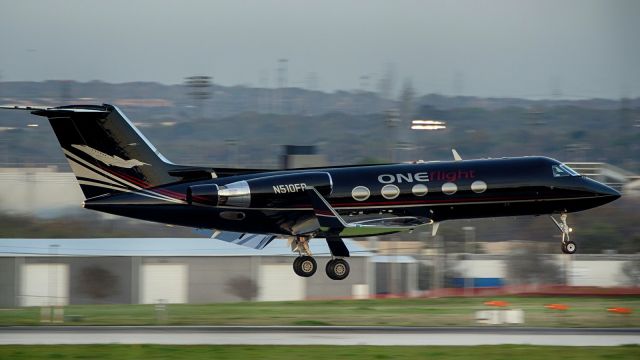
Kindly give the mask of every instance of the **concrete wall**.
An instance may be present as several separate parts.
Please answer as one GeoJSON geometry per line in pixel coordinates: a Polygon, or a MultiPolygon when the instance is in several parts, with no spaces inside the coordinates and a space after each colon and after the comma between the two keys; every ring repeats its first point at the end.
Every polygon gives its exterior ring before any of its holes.
{"type": "MultiPolygon", "coordinates": [[[[632,255],[626,255],[620,254],[612,255],[580,254],[576,254],[569,257],[565,255],[555,255],[548,258],[560,268],[568,270],[568,285],[577,286],[587,286],[610,287],[625,286],[627,280],[622,270],[623,266],[629,261],[640,256],[640,254],[632,255]]],[[[474,278],[496,278],[509,279],[506,270],[506,260],[508,256],[486,255],[477,254],[469,256],[464,260],[456,261],[457,269],[461,271],[463,276],[474,278]]]]}
{"type": "MultiPolygon", "coordinates": [[[[354,257],[348,259],[351,270],[350,276],[344,281],[330,280],[325,273],[325,267],[329,257],[317,256],[318,272],[311,278],[299,278],[292,269],[293,256],[144,257],[0,257],[0,307],[20,306],[19,288],[23,277],[24,266],[32,264],[63,264],[68,267],[69,304],[123,304],[140,302],[141,283],[140,276],[143,265],[164,264],[181,264],[186,270],[186,299],[190,304],[241,301],[243,296],[233,289],[235,283],[253,283],[257,288],[252,298],[256,299],[290,288],[300,289],[287,295],[290,300],[340,298],[352,297],[355,287],[362,291],[367,286],[379,293],[397,292],[410,294],[417,287],[417,280],[412,283],[410,279],[416,279],[414,268],[416,264],[395,264],[395,277],[391,280],[389,275],[391,271],[389,263],[370,263],[369,257],[354,257]],[[269,269],[278,269],[278,281],[261,281],[261,274],[269,269]]],[[[592,255],[578,255],[570,258],[570,284],[582,286],[622,286],[625,280],[621,267],[635,255],[596,256],[592,255]]],[[[504,258],[493,255],[471,255],[458,262],[459,269],[464,269],[466,276],[478,278],[505,278],[504,258]]],[[[162,281],[155,283],[154,291],[162,294],[162,281]]],[[[553,257],[557,262],[567,257],[553,257]]]]}
{"type": "Polygon", "coordinates": [[[285,263],[271,264],[266,264],[262,263],[260,267],[259,276],[259,288],[257,301],[291,301],[302,300],[306,298],[307,278],[296,276],[292,276],[291,266],[285,263]]]}
{"type": "MultiPolygon", "coordinates": [[[[330,257],[323,257],[317,256],[316,260],[318,264],[318,271],[311,277],[305,279],[306,283],[306,299],[321,299],[341,297],[348,297],[352,296],[353,286],[360,284],[369,284],[368,278],[369,278],[368,257],[354,257],[346,258],[350,267],[350,274],[345,280],[339,281],[333,280],[328,277],[325,272],[326,263],[330,260],[330,257]]],[[[290,260],[290,264],[293,262],[293,256],[290,260]]],[[[292,272],[292,276],[297,276],[292,272]]]]}
{"type": "Polygon", "coordinates": [[[625,262],[621,261],[608,261],[584,260],[582,261],[572,261],[568,266],[568,275],[569,285],[576,286],[599,286],[603,287],[624,286],[627,278],[622,274],[622,268],[625,262]]]}
{"type": "MultiPolygon", "coordinates": [[[[204,257],[202,258],[192,257],[190,258],[172,258],[171,261],[180,262],[188,264],[188,299],[189,303],[201,303],[222,302],[241,301],[242,299],[231,290],[232,282],[245,281],[249,281],[258,284],[257,273],[260,260],[253,257],[204,257]]],[[[150,259],[144,259],[145,264],[150,259]]]]}
{"type": "MultiPolygon", "coordinates": [[[[257,287],[257,297],[273,289],[265,289],[264,286],[287,286],[286,281],[296,282],[301,279],[293,272],[292,265],[295,256],[256,256],[254,257],[218,257],[200,258],[196,257],[174,258],[166,258],[162,261],[188,264],[188,286],[189,292],[188,299],[189,303],[200,303],[242,301],[241,297],[232,290],[233,284],[249,279],[254,282],[257,287]],[[260,282],[260,274],[262,266],[281,265],[288,268],[288,272],[284,272],[279,284],[260,282]]],[[[348,260],[351,268],[351,275],[345,281],[335,281],[328,278],[324,270],[329,257],[316,257],[318,264],[318,270],[314,276],[302,279],[304,283],[304,298],[309,299],[320,298],[347,297],[351,296],[353,284],[367,284],[367,257],[356,257],[348,260]]],[[[160,260],[151,258],[144,258],[143,262],[147,263],[160,260]]]]}
{"type": "Polygon", "coordinates": [[[137,275],[133,272],[136,257],[58,257],[54,258],[46,257],[29,257],[24,259],[24,264],[66,264],[69,269],[69,304],[122,304],[133,303],[137,302],[137,296],[132,289],[137,286],[137,275]]]}
{"type": "MultiPolygon", "coordinates": [[[[356,257],[348,259],[352,273],[346,280],[336,281],[329,279],[325,273],[325,266],[330,257],[316,257],[318,264],[318,270],[312,278],[300,278],[293,272],[292,265],[295,256],[182,257],[43,257],[0,257],[0,306],[11,307],[20,306],[18,288],[23,276],[21,268],[25,265],[42,264],[61,264],[68,268],[68,278],[59,280],[69,284],[68,304],[117,304],[140,303],[143,284],[140,279],[144,265],[180,264],[186,268],[186,301],[196,304],[205,303],[243,301],[242,294],[232,288],[239,284],[254,283],[256,290],[253,299],[260,299],[261,294],[269,293],[273,294],[286,288],[288,281],[290,286],[298,283],[301,288],[300,294],[289,300],[340,298],[352,297],[354,286],[363,292],[368,287],[368,257],[356,257]],[[281,270],[279,281],[261,281],[260,273],[268,268],[281,270]]],[[[154,295],[162,294],[162,281],[154,283],[154,295]]],[[[45,274],[39,281],[50,281],[45,274]]],[[[173,290],[167,289],[167,295],[173,290]]]]}
{"type": "MultiPolygon", "coordinates": [[[[254,257],[217,257],[201,258],[195,257],[173,258],[164,258],[163,261],[188,264],[189,271],[188,290],[189,288],[188,302],[193,303],[225,302],[242,300],[232,289],[232,283],[249,279],[257,285],[257,297],[266,292],[271,292],[272,289],[265,289],[264,286],[286,286],[286,281],[296,282],[301,280],[293,271],[292,266],[294,256],[256,256],[254,257]],[[262,266],[280,265],[289,269],[280,280],[280,284],[265,283],[260,281],[260,274],[262,266]]],[[[344,281],[335,281],[328,278],[324,270],[329,257],[316,257],[318,264],[318,270],[314,276],[302,279],[304,284],[304,298],[309,299],[345,297],[351,296],[354,284],[367,284],[367,257],[356,257],[348,259],[352,274],[344,281]]],[[[144,258],[143,262],[147,263],[161,260],[152,258],[144,258]]]]}
{"type": "Polygon", "coordinates": [[[20,306],[64,306],[69,304],[69,265],[64,263],[56,262],[50,262],[48,263],[26,263],[21,265],[20,270],[20,294],[19,298],[20,302],[20,306]]]}
{"type": "Polygon", "coordinates": [[[140,278],[139,287],[139,302],[143,304],[155,304],[162,303],[175,304],[188,303],[188,265],[184,263],[148,263],[139,267],[140,278]]]}
{"type": "Polygon", "coordinates": [[[20,262],[19,258],[8,258],[0,258],[0,307],[15,307],[19,306],[17,295],[19,283],[15,264],[20,262]]]}
{"type": "Polygon", "coordinates": [[[111,304],[123,304],[132,303],[135,299],[132,289],[134,280],[133,275],[133,262],[131,257],[100,257],[96,258],[71,258],[67,261],[70,265],[70,304],[94,304],[98,303],[111,304]]]}
{"type": "Polygon", "coordinates": [[[418,283],[417,272],[418,263],[395,263],[377,262],[375,265],[376,276],[375,281],[375,290],[376,294],[411,294],[417,290],[418,283]]]}
{"type": "Polygon", "coordinates": [[[507,277],[505,261],[502,260],[490,259],[485,260],[477,259],[467,260],[460,261],[460,265],[458,268],[464,277],[477,278],[505,278],[507,277]]]}
{"type": "Polygon", "coordinates": [[[83,195],[73,173],[57,172],[54,166],[48,168],[0,168],[0,205],[0,210],[12,212],[39,214],[46,214],[70,211],[77,211],[81,209],[80,205],[84,199],[83,195]]]}

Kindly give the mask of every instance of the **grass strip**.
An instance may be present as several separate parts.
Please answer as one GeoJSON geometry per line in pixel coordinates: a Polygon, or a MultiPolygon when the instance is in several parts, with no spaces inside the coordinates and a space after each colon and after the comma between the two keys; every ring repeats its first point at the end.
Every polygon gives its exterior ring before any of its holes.
{"type": "MultiPolygon", "coordinates": [[[[406,299],[350,300],[270,302],[244,302],[197,305],[191,304],[170,304],[164,307],[165,311],[157,312],[154,305],[72,305],[64,308],[67,325],[314,325],[387,326],[475,326],[474,314],[476,310],[489,309],[483,302],[498,299],[510,303],[509,308],[525,310],[525,326],[564,327],[637,327],[640,323],[640,297],[509,297],[487,298],[471,298],[406,299]],[[612,313],[606,310],[615,307],[627,307],[633,309],[633,313],[625,315],[612,313]],[[569,305],[569,309],[565,311],[551,310],[544,305],[557,303],[569,305]]],[[[36,307],[24,308],[0,309],[0,326],[19,325],[40,325],[41,308],[36,307]]]]}
{"type": "Polygon", "coordinates": [[[0,346],[0,359],[18,360],[23,359],[35,360],[44,359],[102,359],[106,360],[151,359],[268,359],[280,360],[293,359],[430,359],[467,359],[480,358],[484,360],[500,359],[543,360],[562,358],[586,360],[593,359],[640,359],[640,346],[633,345],[612,347],[568,347],[546,346],[509,345],[471,346],[465,347],[443,346],[242,346],[238,345],[200,346],[129,345],[66,345],[32,346],[22,345],[20,346],[0,346]]]}

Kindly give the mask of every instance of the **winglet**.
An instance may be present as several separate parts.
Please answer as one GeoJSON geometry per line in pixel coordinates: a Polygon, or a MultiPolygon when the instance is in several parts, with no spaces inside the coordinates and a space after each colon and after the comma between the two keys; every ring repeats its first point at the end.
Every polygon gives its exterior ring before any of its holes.
{"type": "Polygon", "coordinates": [[[437,234],[439,227],[439,222],[434,222],[432,225],[432,235],[434,238],[437,234]]]}
{"type": "Polygon", "coordinates": [[[315,188],[309,186],[306,190],[321,228],[332,229],[343,229],[347,227],[346,223],[340,216],[320,194],[315,188]]]}
{"type": "Polygon", "coordinates": [[[452,149],[453,156],[455,161],[462,161],[462,159],[458,152],[454,149],[452,149]]]}

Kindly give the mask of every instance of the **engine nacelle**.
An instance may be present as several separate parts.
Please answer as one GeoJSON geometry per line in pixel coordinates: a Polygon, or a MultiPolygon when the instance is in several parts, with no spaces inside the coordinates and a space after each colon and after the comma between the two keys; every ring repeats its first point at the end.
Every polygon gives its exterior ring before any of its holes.
{"type": "Polygon", "coordinates": [[[187,203],[208,206],[222,206],[266,208],[288,205],[296,205],[307,204],[308,200],[305,190],[313,186],[324,196],[330,196],[333,185],[330,174],[325,172],[307,172],[301,173],[268,176],[235,182],[223,185],[211,184],[195,185],[188,188],[187,195],[187,203]]]}

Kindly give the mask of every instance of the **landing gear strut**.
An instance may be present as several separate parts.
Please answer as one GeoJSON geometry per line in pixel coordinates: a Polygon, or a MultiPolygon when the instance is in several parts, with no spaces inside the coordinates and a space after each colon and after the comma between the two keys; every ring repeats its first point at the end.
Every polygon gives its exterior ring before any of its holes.
{"type": "Polygon", "coordinates": [[[560,222],[556,220],[553,216],[550,216],[553,221],[560,230],[562,234],[562,238],[561,249],[563,253],[567,254],[571,254],[575,253],[577,249],[575,242],[570,240],[570,233],[572,232],[572,228],[569,227],[567,223],[567,213],[563,212],[560,216],[560,222]]]}

